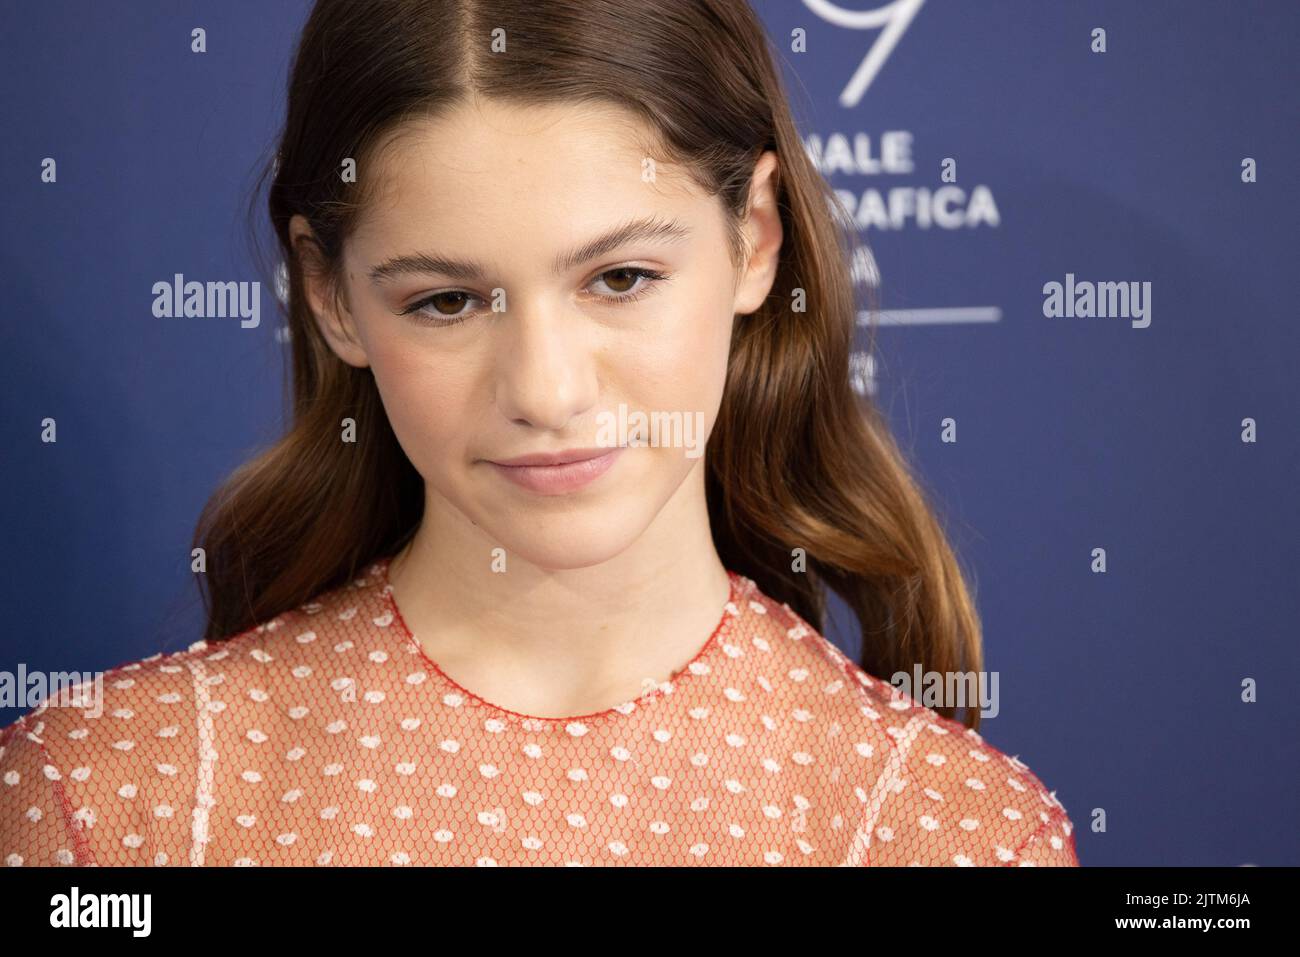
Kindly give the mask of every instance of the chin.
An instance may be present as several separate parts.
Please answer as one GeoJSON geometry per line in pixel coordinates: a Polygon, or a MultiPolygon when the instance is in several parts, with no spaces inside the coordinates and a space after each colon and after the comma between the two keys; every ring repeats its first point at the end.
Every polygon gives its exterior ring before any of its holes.
{"type": "Polygon", "coordinates": [[[620,507],[611,502],[540,514],[521,511],[499,521],[488,520],[480,523],[484,531],[505,549],[509,560],[521,560],[539,568],[556,571],[586,568],[612,560],[625,551],[643,534],[653,518],[653,513],[641,514],[645,507],[620,507]]]}

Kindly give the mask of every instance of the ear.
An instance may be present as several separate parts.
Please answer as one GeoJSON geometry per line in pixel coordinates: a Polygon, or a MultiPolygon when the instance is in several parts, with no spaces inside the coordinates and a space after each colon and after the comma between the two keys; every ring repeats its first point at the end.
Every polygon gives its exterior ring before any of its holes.
{"type": "Polygon", "coordinates": [[[302,285],[307,305],[322,335],[334,353],[344,362],[358,368],[368,367],[369,363],[342,290],[337,289],[325,270],[320,248],[305,217],[295,214],[289,222],[290,241],[294,256],[302,271],[302,285]]]}
{"type": "Polygon", "coordinates": [[[759,309],[769,294],[776,276],[783,237],[783,229],[777,204],[777,190],[779,167],[776,153],[767,150],[759,157],[750,185],[749,209],[742,226],[748,252],[747,260],[741,264],[733,311],[737,315],[747,315],[759,309]]]}

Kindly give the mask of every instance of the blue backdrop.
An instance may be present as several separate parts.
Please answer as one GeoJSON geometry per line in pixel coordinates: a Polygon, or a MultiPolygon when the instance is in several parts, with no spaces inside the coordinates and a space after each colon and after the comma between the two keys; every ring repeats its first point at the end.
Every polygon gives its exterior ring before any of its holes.
{"type": "MultiPolygon", "coordinates": [[[[1000,674],[1001,712],[981,729],[989,742],[1027,762],[1067,806],[1083,864],[1300,864],[1296,686],[1300,580],[1296,374],[1300,337],[1292,299],[1300,119],[1300,4],[1285,2],[966,0],[769,0],[755,3],[776,42],[808,148],[843,195],[872,250],[860,277],[879,282],[886,314],[876,354],[859,372],[913,458],[975,583],[986,634],[987,668],[1000,674]],[[1045,284],[1136,283],[1149,319],[1047,315],[1045,284]],[[1257,681],[1258,702],[1241,701],[1245,680],[1257,681]],[[1254,420],[1257,441],[1242,442],[1244,419],[1254,420]],[[1094,549],[1105,549],[1106,572],[1094,572],[1094,549]]],[[[4,3],[1,269],[3,273],[3,523],[6,563],[0,669],[95,670],[192,643],[202,630],[187,548],[200,507],[222,477],[282,429],[282,362],[273,290],[264,288],[260,326],[154,318],[152,285],[179,273],[201,280],[256,280],[243,218],[255,166],[275,140],[291,51],[309,5],[303,1],[117,2],[4,3]],[[189,51],[193,27],[207,29],[207,53],[189,51]],[[57,184],[41,182],[44,158],[57,159],[57,184]],[[57,420],[57,444],[40,440],[45,418],[57,420]]],[[[829,636],[852,654],[841,608],[829,636]]]]}

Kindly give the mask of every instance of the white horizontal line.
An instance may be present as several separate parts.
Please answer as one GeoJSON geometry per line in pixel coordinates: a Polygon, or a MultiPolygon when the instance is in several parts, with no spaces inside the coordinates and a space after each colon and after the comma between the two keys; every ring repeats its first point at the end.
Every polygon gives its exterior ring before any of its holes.
{"type": "MultiPolygon", "coordinates": [[[[994,306],[985,307],[965,307],[918,309],[893,309],[881,310],[876,317],[876,324],[881,326],[894,325],[950,324],[963,323],[996,322],[1001,321],[1001,308],[994,306]]],[[[862,327],[870,324],[872,314],[865,310],[858,313],[857,323],[862,327]]]]}

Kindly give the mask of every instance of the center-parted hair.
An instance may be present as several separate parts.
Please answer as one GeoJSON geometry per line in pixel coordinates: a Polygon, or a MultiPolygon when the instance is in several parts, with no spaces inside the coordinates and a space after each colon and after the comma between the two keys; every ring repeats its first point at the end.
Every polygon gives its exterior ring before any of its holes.
{"type": "MultiPolygon", "coordinates": [[[[206,639],[219,640],[242,632],[356,576],[371,561],[399,550],[415,533],[423,514],[423,483],[389,426],[371,370],[349,366],[333,353],[317,327],[304,295],[303,269],[321,269],[340,296],[342,247],[378,184],[364,173],[352,184],[339,175],[346,157],[365,172],[407,119],[438,116],[472,95],[522,105],[595,102],[626,108],[654,132],[645,155],[683,167],[725,209],[733,263],[744,263],[742,223],[755,164],[765,149],[779,156],[777,195],[784,235],[778,271],[767,302],[735,323],[725,394],[706,450],[706,487],[713,539],[723,562],[823,631],[828,586],[854,610],[861,627],[860,666],[886,681],[897,671],[981,671],[980,625],[964,575],[934,514],[877,408],[851,387],[850,362],[858,313],[850,266],[858,237],[800,140],[766,31],[746,0],[318,0],[307,21],[292,65],[283,131],[258,185],[271,177],[267,206],[288,277],[287,322],[291,343],[291,419],[284,437],[231,474],[200,515],[193,545],[206,549],[206,639]],[[295,213],[307,218],[315,238],[311,247],[291,248],[288,223],[295,213]],[[356,442],[339,441],[344,418],[356,422],[356,442]],[[505,39],[505,51],[493,52],[494,32],[505,39]],[[806,555],[806,570],[795,570],[797,554],[806,555]]],[[[978,729],[978,706],[970,705],[962,720],[978,729]]],[[[933,710],[955,719],[952,706],[933,710]]]]}

